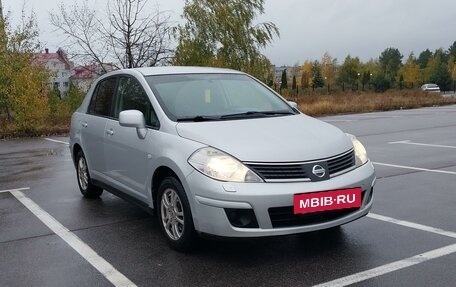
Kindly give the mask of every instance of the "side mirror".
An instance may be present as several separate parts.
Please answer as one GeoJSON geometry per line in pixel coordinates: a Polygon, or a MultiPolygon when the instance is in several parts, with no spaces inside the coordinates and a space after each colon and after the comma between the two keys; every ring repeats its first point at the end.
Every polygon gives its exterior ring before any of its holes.
{"type": "Polygon", "coordinates": [[[298,110],[298,106],[296,102],[292,101],[287,101],[287,102],[290,106],[296,110],[298,110]]]}
{"type": "Polygon", "coordinates": [[[147,133],[147,130],[145,126],[145,121],[143,113],[137,110],[124,110],[126,111],[121,111],[119,115],[119,124],[124,127],[132,127],[136,128],[137,132],[139,138],[144,139],[147,133]]]}

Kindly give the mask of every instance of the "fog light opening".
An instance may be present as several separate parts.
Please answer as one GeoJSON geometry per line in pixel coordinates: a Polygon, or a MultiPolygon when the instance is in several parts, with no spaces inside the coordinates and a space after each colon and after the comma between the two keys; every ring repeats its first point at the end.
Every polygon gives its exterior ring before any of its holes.
{"type": "Polygon", "coordinates": [[[372,200],[373,196],[374,189],[373,188],[372,186],[367,202],[368,203],[372,200]]]}
{"type": "Polygon", "coordinates": [[[253,209],[225,209],[226,214],[228,218],[228,219],[232,226],[240,228],[259,228],[258,223],[255,215],[253,209]]]}

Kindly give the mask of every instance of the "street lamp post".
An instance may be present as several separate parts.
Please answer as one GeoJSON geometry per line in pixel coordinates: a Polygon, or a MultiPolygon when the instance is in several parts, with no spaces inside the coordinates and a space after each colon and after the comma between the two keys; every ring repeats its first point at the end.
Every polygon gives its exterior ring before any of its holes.
{"type": "Polygon", "coordinates": [[[327,92],[329,95],[330,91],[330,85],[329,80],[326,76],[325,79],[326,84],[327,82],[327,92]]]}
{"type": "Polygon", "coordinates": [[[373,73],[370,73],[369,78],[370,89],[372,90],[372,79],[373,73]]]}
{"type": "Polygon", "coordinates": [[[360,74],[361,75],[358,71],[357,75],[358,77],[357,86],[357,90],[359,90],[360,74]]]}

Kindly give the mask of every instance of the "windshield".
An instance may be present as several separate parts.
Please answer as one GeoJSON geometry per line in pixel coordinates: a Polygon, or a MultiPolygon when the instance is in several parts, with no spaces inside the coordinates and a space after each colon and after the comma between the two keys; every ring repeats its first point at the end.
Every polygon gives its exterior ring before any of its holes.
{"type": "Polygon", "coordinates": [[[179,74],[175,75],[159,75],[145,77],[168,117],[175,121],[185,121],[224,120],[257,117],[284,116],[283,115],[296,113],[286,102],[260,83],[246,75],[238,74],[179,74]]]}

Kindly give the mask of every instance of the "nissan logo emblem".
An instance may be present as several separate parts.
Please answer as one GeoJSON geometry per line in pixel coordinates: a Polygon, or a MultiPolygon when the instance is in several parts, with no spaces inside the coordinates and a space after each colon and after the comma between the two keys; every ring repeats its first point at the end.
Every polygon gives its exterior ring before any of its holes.
{"type": "Polygon", "coordinates": [[[318,165],[314,165],[312,169],[312,173],[316,176],[320,178],[324,177],[326,173],[326,171],[322,166],[318,165]]]}

